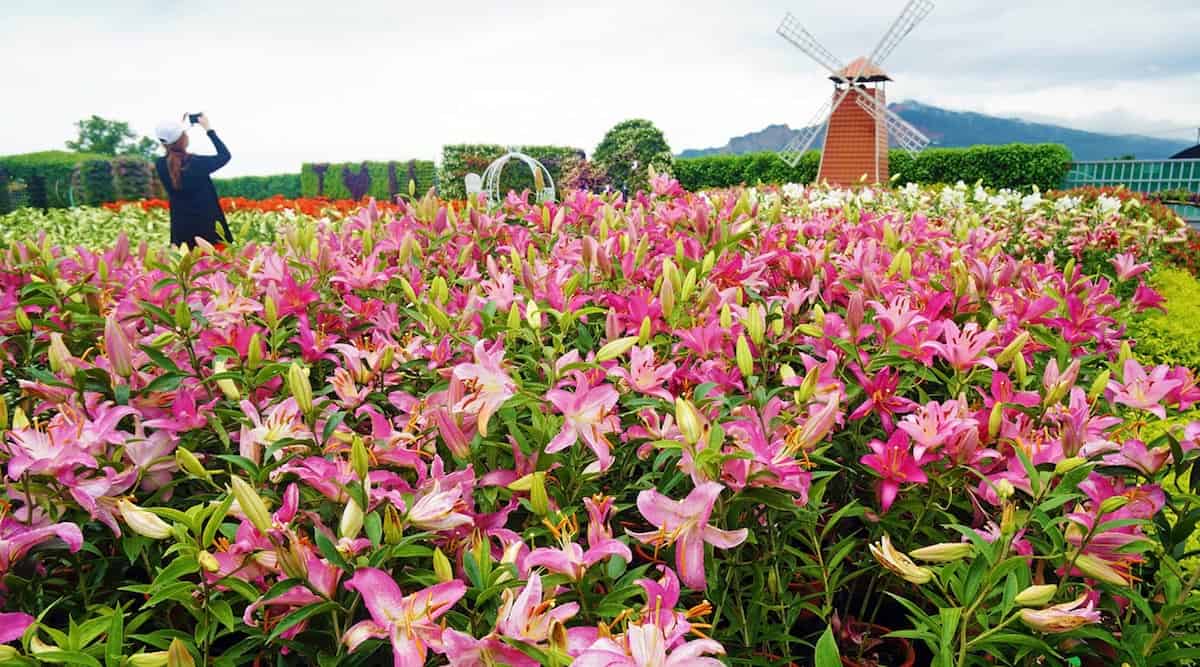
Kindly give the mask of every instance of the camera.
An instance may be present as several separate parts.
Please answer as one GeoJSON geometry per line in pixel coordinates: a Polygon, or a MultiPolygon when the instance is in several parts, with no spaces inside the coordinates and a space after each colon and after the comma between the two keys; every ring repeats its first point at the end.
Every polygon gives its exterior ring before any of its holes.
{"type": "Polygon", "coordinates": [[[190,124],[194,125],[198,123],[199,119],[203,114],[202,112],[200,113],[196,113],[192,114],[192,113],[187,114],[190,124]]]}

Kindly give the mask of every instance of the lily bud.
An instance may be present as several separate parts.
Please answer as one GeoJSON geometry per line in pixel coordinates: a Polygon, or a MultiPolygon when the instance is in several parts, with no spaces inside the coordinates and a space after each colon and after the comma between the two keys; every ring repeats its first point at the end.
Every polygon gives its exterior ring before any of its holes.
{"type": "Polygon", "coordinates": [[[190,329],[192,321],[192,314],[188,304],[184,301],[180,301],[176,306],[173,319],[177,329],[185,332],[190,329]]]}
{"type": "Polygon", "coordinates": [[[1087,459],[1077,456],[1066,458],[1056,463],[1055,470],[1056,475],[1063,475],[1077,468],[1081,465],[1087,463],[1087,459]]]}
{"type": "Polygon", "coordinates": [[[1105,515],[1114,512],[1127,505],[1129,501],[1129,497],[1125,495],[1115,495],[1107,498],[1102,501],[1099,507],[1099,515],[1105,515]]]}
{"type": "Polygon", "coordinates": [[[213,573],[218,572],[220,568],[220,563],[213,554],[206,550],[201,550],[198,554],[197,559],[199,564],[206,572],[213,573]]]}
{"type": "Polygon", "coordinates": [[[172,533],[172,527],[153,513],[138,506],[126,499],[117,500],[117,509],[131,530],[139,535],[153,539],[160,540],[169,537],[172,533]]]}
{"type": "MultiPolygon", "coordinates": [[[[1126,361],[1134,357],[1128,340],[1124,340],[1121,344],[1117,361],[1117,369],[1123,369],[1126,361]]],[[[1123,380],[1125,378],[1119,378],[1123,380]]]]}
{"type": "Polygon", "coordinates": [[[995,358],[996,363],[1000,365],[1008,365],[1010,361],[1014,361],[1016,356],[1019,355],[1032,336],[1026,331],[1022,331],[1019,335],[1014,338],[995,358]]]}
{"type": "Polygon", "coordinates": [[[288,371],[287,378],[288,387],[301,412],[307,415],[312,411],[313,403],[312,388],[308,376],[308,370],[297,362],[293,362],[288,371]]]}
{"type": "Polygon", "coordinates": [[[454,575],[452,566],[448,558],[440,548],[436,548],[433,557],[433,569],[438,581],[444,583],[454,579],[454,575]]]}
{"type": "Polygon", "coordinates": [[[21,430],[29,427],[30,423],[23,409],[19,405],[14,412],[12,418],[12,428],[16,430],[21,430]]]}
{"type": "Polygon", "coordinates": [[[1002,423],[1004,403],[996,402],[993,406],[989,417],[988,426],[988,431],[989,439],[995,439],[999,433],[1002,423]]]}
{"type": "Polygon", "coordinates": [[[530,503],[534,513],[540,516],[545,516],[549,511],[549,501],[545,483],[545,472],[537,472],[532,474],[530,493],[530,503]]]}
{"type": "Polygon", "coordinates": [[[662,275],[665,280],[669,280],[672,284],[672,288],[678,290],[681,286],[681,279],[677,268],[674,262],[669,258],[664,258],[662,264],[662,275]]]}
{"type": "Polygon", "coordinates": [[[128,663],[129,667],[164,667],[168,665],[169,655],[169,651],[155,651],[138,653],[128,658],[128,663]]]}
{"type": "Polygon", "coordinates": [[[364,513],[362,509],[355,500],[350,499],[347,503],[342,514],[339,524],[339,535],[344,538],[349,539],[353,539],[358,536],[363,526],[364,518],[364,513]]]}
{"type": "Polygon", "coordinates": [[[1028,368],[1023,354],[1017,354],[1013,360],[1012,369],[1019,384],[1023,384],[1027,376],[1028,368]]]}
{"type": "MultiPolygon", "coordinates": [[[[232,401],[240,401],[240,394],[238,388],[232,379],[225,378],[216,380],[218,387],[222,392],[226,398],[232,401]]],[[[225,359],[218,358],[214,361],[213,366],[214,375],[224,374],[227,371],[225,359]]]]}
{"type": "Polygon", "coordinates": [[[732,327],[732,315],[728,303],[724,303],[721,307],[719,315],[719,323],[722,328],[727,330],[732,327]]]}
{"type": "Polygon", "coordinates": [[[440,304],[446,303],[449,295],[449,290],[445,279],[441,276],[437,276],[431,283],[430,289],[431,295],[436,302],[440,304]]]}
{"type": "Polygon", "coordinates": [[[277,305],[275,299],[269,294],[265,297],[263,306],[264,320],[270,329],[275,329],[279,323],[278,316],[277,305]]]}
{"type": "Polygon", "coordinates": [[[156,349],[160,349],[170,343],[177,339],[177,335],[171,331],[165,331],[151,340],[151,346],[156,349]]]}
{"type": "Polygon", "coordinates": [[[255,332],[251,337],[248,343],[248,347],[246,365],[249,370],[257,370],[262,360],[262,344],[259,332],[255,332]]]}
{"type": "Polygon", "coordinates": [[[628,336],[611,341],[600,348],[596,355],[596,361],[599,363],[615,359],[622,356],[638,342],[639,336],[628,336]]]}
{"type": "Polygon", "coordinates": [[[949,562],[961,559],[973,555],[974,549],[973,545],[969,543],[939,543],[908,552],[910,557],[929,562],[949,562]]]}
{"type": "Polygon", "coordinates": [[[652,322],[649,316],[645,316],[642,321],[639,330],[638,340],[640,344],[645,345],[650,342],[652,331],[652,322]]]}
{"type": "Polygon", "coordinates": [[[69,377],[74,377],[77,369],[70,361],[71,355],[63,341],[61,333],[53,331],[50,335],[50,343],[48,353],[49,364],[52,371],[56,373],[62,372],[69,377]]]}
{"type": "Polygon", "coordinates": [[[825,323],[825,314],[824,310],[820,304],[815,304],[811,311],[812,322],[819,327],[824,327],[825,323]]]}
{"type": "Polygon", "coordinates": [[[690,445],[697,443],[702,436],[702,426],[699,414],[694,405],[687,399],[680,397],[675,398],[675,415],[677,425],[686,442],[690,445]]]}
{"type": "Polygon", "coordinates": [[[765,315],[761,307],[758,303],[752,303],[747,309],[747,315],[743,324],[752,342],[758,346],[762,346],[765,335],[765,315]]]}
{"type": "Polygon", "coordinates": [[[895,549],[890,542],[890,537],[885,534],[879,543],[873,543],[869,545],[869,551],[879,563],[889,570],[913,584],[920,585],[927,583],[933,579],[933,573],[926,568],[915,565],[909,557],[895,549]]]}
{"type": "Polygon", "coordinates": [[[782,314],[781,315],[771,320],[771,333],[777,338],[782,336],[784,332],[785,324],[782,314]]]}
{"type": "MultiPolygon", "coordinates": [[[[669,319],[673,314],[675,302],[675,288],[672,280],[665,274],[662,278],[659,295],[661,307],[664,318],[669,319]]],[[[664,261],[669,263],[669,260],[664,261]]]]}
{"type": "Polygon", "coordinates": [[[397,509],[389,503],[383,508],[383,532],[385,544],[394,545],[399,544],[403,537],[403,527],[402,520],[397,509]]]}
{"type": "Polygon", "coordinates": [[[178,638],[173,638],[167,650],[168,655],[167,667],[195,667],[195,662],[193,657],[183,642],[178,638]]]}
{"type": "Polygon", "coordinates": [[[1081,571],[1085,576],[1117,586],[1125,587],[1130,583],[1126,576],[1122,574],[1112,567],[1105,560],[1086,554],[1079,554],[1075,560],[1075,567],[1081,571]]]}
{"type": "Polygon", "coordinates": [[[684,301],[688,300],[695,288],[697,281],[696,269],[693,267],[688,271],[683,280],[680,291],[680,299],[684,301]]]}
{"type": "Polygon", "coordinates": [[[739,334],[735,346],[735,357],[738,368],[744,378],[748,379],[753,373],[753,357],[745,335],[739,334]]]}
{"type": "Polygon", "coordinates": [[[271,529],[272,521],[265,502],[252,487],[239,476],[232,476],[231,481],[231,492],[240,507],[241,511],[256,529],[265,536],[271,529]]]}
{"type": "Polygon", "coordinates": [[[350,456],[351,466],[360,480],[366,479],[369,471],[369,455],[362,437],[357,434],[353,437],[350,456]]]}
{"type": "Polygon", "coordinates": [[[1014,598],[1014,602],[1019,606],[1028,607],[1045,605],[1052,599],[1057,590],[1057,585],[1045,584],[1047,585],[1032,585],[1023,590],[1014,598]]]}
{"type": "Polygon", "coordinates": [[[542,318],[540,309],[535,301],[530,301],[526,308],[525,314],[525,318],[530,327],[536,331],[540,331],[542,324],[542,318]]]}
{"type": "Polygon", "coordinates": [[[819,378],[820,368],[815,366],[808,371],[797,393],[797,402],[806,402],[812,398],[815,393],[817,383],[819,378]]]}
{"type": "Polygon", "coordinates": [[[711,271],[715,263],[715,251],[709,250],[702,260],[700,273],[706,275],[711,271]]]}
{"type": "Polygon", "coordinates": [[[105,351],[114,371],[123,378],[129,378],[133,372],[132,360],[133,348],[125,332],[114,314],[110,314],[106,320],[105,328],[103,336],[105,351]]]}
{"type": "Polygon", "coordinates": [[[9,417],[7,404],[6,400],[0,397],[0,431],[8,429],[9,424],[9,417]]]}
{"type": "Polygon", "coordinates": [[[418,302],[416,293],[410,282],[404,277],[400,275],[400,284],[405,296],[410,304],[415,304],[418,302]]]}
{"type": "Polygon", "coordinates": [[[181,446],[176,449],[175,456],[175,460],[178,467],[191,475],[204,479],[211,479],[211,473],[205,469],[201,463],[191,451],[181,446]]]}
{"type": "Polygon", "coordinates": [[[1012,497],[1015,492],[1015,487],[1008,479],[1002,479],[995,484],[995,485],[998,498],[1003,501],[1012,497]]]}
{"type": "Polygon", "coordinates": [[[32,330],[32,323],[23,307],[18,306],[14,311],[14,319],[21,331],[27,332],[32,330]]]}
{"type": "Polygon", "coordinates": [[[1087,395],[1088,399],[1093,401],[1101,395],[1106,388],[1111,377],[1111,372],[1106,369],[1097,375],[1090,387],[1087,395]]]}
{"type": "Polygon", "coordinates": [[[511,305],[506,322],[508,330],[515,330],[519,328],[522,320],[520,310],[517,303],[515,302],[511,305]]]}

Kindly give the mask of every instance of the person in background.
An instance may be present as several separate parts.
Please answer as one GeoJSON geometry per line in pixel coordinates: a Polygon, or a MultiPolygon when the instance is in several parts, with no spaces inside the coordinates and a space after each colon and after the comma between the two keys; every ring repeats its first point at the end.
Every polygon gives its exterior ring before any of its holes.
{"type": "MultiPolygon", "coordinates": [[[[210,175],[230,161],[231,154],[210,126],[209,120],[202,114],[190,115],[193,123],[203,128],[217,151],[216,156],[196,155],[187,152],[188,143],[187,126],[180,122],[170,121],[158,125],[156,136],[167,152],[164,157],[157,158],[156,165],[157,173],[168,196],[170,212],[170,240],[172,245],[184,244],[190,247],[198,237],[217,247],[223,247],[222,240],[217,233],[216,222],[222,223],[225,243],[233,239],[210,175]]],[[[189,115],[184,115],[184,121],[189,120],[189,115]]]]}

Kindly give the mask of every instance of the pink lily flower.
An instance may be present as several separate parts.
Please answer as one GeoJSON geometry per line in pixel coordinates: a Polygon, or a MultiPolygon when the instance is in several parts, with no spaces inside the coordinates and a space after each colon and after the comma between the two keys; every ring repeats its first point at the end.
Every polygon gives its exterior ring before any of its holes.
{"type": "Polygon", "coordinates": [[[886,512],[893,503],[902,483],[925,483],[929,480],[924,472],[919,466],[911,451],[908,433],[901,429],[896,429],[886,443],[874,438],[868,445],[873,453],[862,456],[859,462],[877,472],[882,478],[878,484],[877,491],[882,510],[886,512]]]}
{"type": "Polygon", "coordinates": [[[34,623],[36,619],[31,615],[20,612],[5,612],[0,614],[0,643],[6,643],[14,641],[21,638],[28,627],[34,623]]]}
{"type": "Polygon", "coordinates": [[[1152,309],[1157,309],[1165,313],[1168,311],[1164,305],[1166,302],[1165,298],[1155,290],[1149,287],[1144,282],[1140,282],[1132,298],[1132,302],[1136,311],[1140,313],[1152,309]]]}
{"type": "Polygon", "coordinates": [[[606,434],[620,431],[620,423],[616,416],[610,414],[617,404],[619,396],[610,383],[591,387],[577,386],[575,393],[552,388],[545,396],[564,416],[564,422],[560,431],[545,448],[545,453],[555,453],[573,445],[580,439],[596,454],[598,460],[585,468],[585,474],[595,474],[608,469],[614,463],[606,434]]]}
{"type": "Polygon", "coordinates": [[[1103,460],[1105,464],[1135,468],[1141,472],[1147,477],[1152,477],[1164,466],[1171,455],[1170,448],[1166,446],[1161,446],[1150,450],[1144,442],[1138,439],[1130,439],[1123,444],[1119,452],[1105,456],[1103,460]]]}
{"type": "Polygon", "coordinates": [[[1144,263],[1137,263],[1137,258],[1131,253],[1122,253],[1116,255],[1110,260],[1116,271],[1118,280],[1124,281],[1134,277],[1150,269],[1152,265],[1148,262],[1144,263]]]}
{"type": "Polygon", "coordinates": [[[902,376],[891,368],[884,368],[869,379],[858,364],[853,364],[850,368],[858,380],[867,399],[847,417],[851,420],[861,419],[872,413],[878,414],[886,432],[893,430],[893,420],[892,415],[912,412],[918,405],[911,400],[895,394],[902,376]]]}
{"type": "Polygon", "coordinates": [[[748,529],[724,530],[708,525],[714,504],[724,487],[717,482],[706,482],[694,488],[684,500],[676,501],[652,489],[643,490],[638,494],[637,507],[644,517],[660,530],[644,533],[628,532],[631,536],[646,544],[651,544],[657,547],[676,544],[676,568],[685,584],[691,588],[701,590],[706,587],[704,564],[704,546],[706,542],[719,549],[731,549],[743,543],[748,535],[748,529]]]}
{"type": "Polygon", "coordinates": [[[1172,389],[1180,385],[1182,381],[1168,378],[1169,368],[1164,365],[1156,366],[1149,375],[1135,359],[1127,359],[1123,368],[1122,381],[1110,380],[1108,387],[1113,402],[1123,404],[1133,408],[1148,411],[1162,419],[1167,418],[1162,402],[1172,389]]]}
{"type": "Polygon", "coordinates": [[[372,619],[357,623],[346,631],[342,640],[352,652],[363,642],[371,638],[388,639],[392,642],[394,667],[423,667],[429,648],[440,653],[442,649],[442,627],[435,622],[466,594],[466,586],[462,581],[454,580],[436,585],[406,596],[389,574],[374,568],[361,568],[344,584],[346,588],[360,593],[372,619]]]}
{"type": "Polygon", "coordinates": [[[538,667],[540,663],[492,635],[477,639],[463,632],[448,628],[442,634],[443,649],[451,667],[481,667],[491,665],[506,665],[510,667],[538,667]]]}
{"type": "Polygon", "coordinates": [[[574,660],[573,667],[724,667],[719,659],[703,656],[710,655],[722,655],[726,652],[718,642],[706,639],[692,641],[680,645],[670,652],[662,629],[652,623],[630,625],[624,634],[617,639],[601,638],[574,660]]]}
{"type": "Polygon", "coordinates": [[[0,521],[0,574],[5,574],[29,552],[33,547],[56,538],[62,540],[66,545],[70,553],[75,553],[82,547],[83,537],[78,525],[68,522],[50,524],[44,520],[36,520],[29,524],[9,514],[0,521]]]}
{"type": "Polygon", "coordinates": [[[455,406],[455,410],[461,410],[476,416],[479,432],[486,435],[490,417],[501,405],[515,394],[517,388],[515,383],[502,367],[504,349],[501,342],[497,340],[489,349],[484,340],[476,341],[473,351],[475,362],[460,364],[454,367],[453,376],[463,382],[470,394],[464,398],[455,406]]]}
{"type": "Polygon", "coordinates": [[[980,329],[977,322],[969,322],[961,329],[951,320],[944,320],[942,328],[942,337],[944,342],[930,341],[921,344],[922,349],[932,350],[942,357],[956,370],[962,372],[967,371],[977,365],[996,370],[997,366],[994,360],[986,355],[986,348],[995,336],[993,332],[980,329]]]}
{"type": "Polygon", "coordinates": [[[609,374],[624,380],[630,387],[641,393],[673,402],[674,396],[662,386],[663,382],[669,381],[675,373],[676,367],[674,363],[667,363],[660,366],[655,365],[653,348],[649,346],[643,347],[635,346],[630,349],[630,362],[628,370],[618,366],[609,371],[609,374]]]}
{"type": "Polygon", "coordinates": [[[568,523],[568,527],[562,531],[562,547],[557,549],[544,547],[535,549],[523,561],[523,568],[541,566],[553,572],[565,575],[576,581],[580,581],[589,567],[614,555],[628,563],[632,561],[632,554],[627,546],[614,538],[607,524],[607,517],[611,510],[615,499],[611,497],[584,498],[589,517],[588,536],[589,547],[586,551],[574,541],[573,519],[568,523]]]}
{"type": "Polygon", "coordinates": [[[640,579],[635,582],[645,590],[647,600],[643,618],[663,629],[664,635],[668,646],[674,646],[692,629],[686,613],[675,611],[679,602],[681,589],[679,580],[674,571],[664,565],[659,565],[658,568],[662,574],[662,578],[656,581],[651,579],[640,579]]]}
{"type": "MultiPolygon", "coordinates": [[[[311,439],[312,435],[304,424],[303,417],[294,398],[289,398],[271,407],[263,418],[250,400],[243,400],[239,405],[250,422],[250,426],[243,425],[238,438],[239,454],[259,465],[264,449],[283,439],[311,439]]],[[[284,451],[275,451],[275,459],[282,458],[284,451]]]]}
{"type": "Polygon", "coordinates": [[[498,615],[496,630],[498,634],[510,638],[537,644],[548,642],[554,623],[564,623],[578,612],[580,606],[576,603],[554,606],[553,593],[549,599],[543,599],[543,589],[540,574],[532,573],[518,595],[511,587],[503,592],[503,601],[498,615]]]}

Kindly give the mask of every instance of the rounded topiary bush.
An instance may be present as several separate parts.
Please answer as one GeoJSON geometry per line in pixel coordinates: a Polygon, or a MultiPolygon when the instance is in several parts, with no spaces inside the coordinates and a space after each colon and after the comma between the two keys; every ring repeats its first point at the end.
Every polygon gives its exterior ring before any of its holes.
{"type": "Polygon", "coordinates": [[[670,172],[673,161],[670,149],[663,134],[652,122],[642,119],[629,119],[621,122],[608,131],[593,155],[593,160],[607,172],[613,186],[627,193],[648,189],[648,167],[653,166],[658,172],[670,172]]]}

